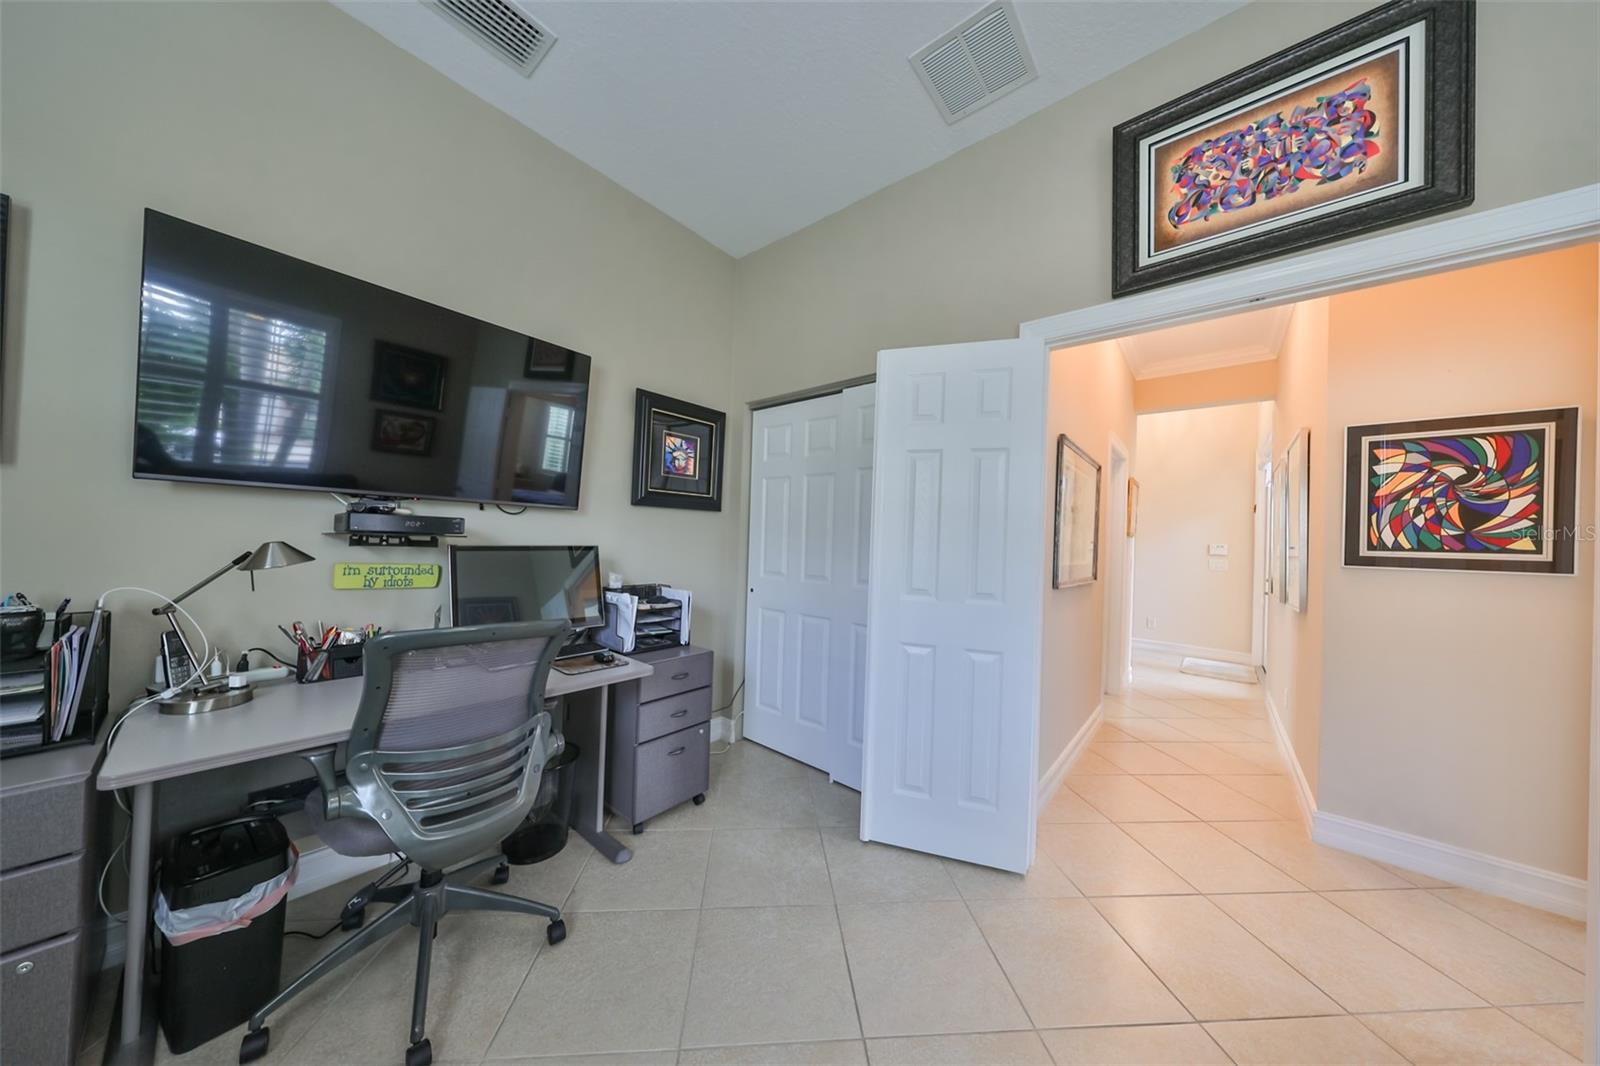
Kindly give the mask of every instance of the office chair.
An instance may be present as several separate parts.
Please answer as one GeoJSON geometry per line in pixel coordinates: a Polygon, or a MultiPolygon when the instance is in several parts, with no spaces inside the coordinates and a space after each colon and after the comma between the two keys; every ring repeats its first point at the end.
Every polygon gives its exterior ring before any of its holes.
{"type": "Polygon", "coordinates": [[[415,885],[368,884],[346,905],[344,926],[363,926],[252,1015],[238,1055],[242,1064],[262,1057],[269,1047],[268,1016],[333,969],[407,924],[418,928],[418,950],[407,1066],[428,1066],[432,1058],[425,1023],[432,944],[440,917],[453,910],[507,911],[548,918],[547,939],[552,946],[565,938],[565,926],[557,907],[450,881],[447,875],[471,867],[522,822],[536,799],[545,762],[561,749],[543,705],[546,680],[556,652],[574,632],[563,622],[535,622],[399,632],[368,641],[364,654],[365,685],[349,739],[343,780],[334,775],[334,748],[308,755],[320,784],[307,798],[306,809],[319,836],[336,852],[349,856],[399,855],[422,869],[415,885]],[[362,923],[367,903],[394,905],[369,925],[362,923]]]}

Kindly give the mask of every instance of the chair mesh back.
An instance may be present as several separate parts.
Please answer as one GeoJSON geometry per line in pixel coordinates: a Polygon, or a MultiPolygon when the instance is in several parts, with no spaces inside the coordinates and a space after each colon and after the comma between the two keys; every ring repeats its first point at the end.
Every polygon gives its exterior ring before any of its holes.
{"type": "Polygon", "coordinates": [[[530,706],[530,691],[536,669],[547,640],[530,639],[413,650],[396,656],[389,697],[384,712],[377,747],[390,752],[427,750],[466,744],[503,734],[526,721],[538,708],[530,706]]]}

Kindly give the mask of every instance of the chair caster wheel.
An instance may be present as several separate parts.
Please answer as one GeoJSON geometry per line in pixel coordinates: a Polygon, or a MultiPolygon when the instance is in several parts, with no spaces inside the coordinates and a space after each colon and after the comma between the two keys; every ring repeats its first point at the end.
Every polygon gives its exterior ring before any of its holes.
{"type": "Polygon", "coordinates": [[[491,884],[498,885],[504,885],[508,883],[510,878],[510,873],[509,864],[503,862],[495,868],[490,878],[491,884]]]}
{"type": "Polygon", "coordinates": [[[552,946],[561,943],[566,938],[567,932],[564,920],[557,919],[549,923],[547,930],[547,943],[552,946]]]}
{"type": "Polygon", "coordinates": [[[706,797],[704,793],[693,795],[692,800],[693,804],[697,806],[704,804],[706,797]]]}
{"type": "Polygon", "coordinates": [[[405,1066],[431,1066],[432,1060],[431,1042],[427,1039],[423,1039],[409,1046],[406,1051],[405,1058],[405,1066]]]}
{"type": "Polygon", "coordinates": [[[640,822],[632,824],[632,835],[640,835],[644,831],[645,823],[640,822]]]}
{"type": "Polygon", "coordinates": [[[365,912],[363,908],[350,912],[342,913],[339,920],[339,927],[341,931],[351,931],[359,929],[364,925],[365,912]]]}
{"type": "Polygon", "coordinates": [[[239,1055],[239,1063],[244,1064],[249,1063],[261,1058],[268,1052],[270,1037],[270,1027],[263,1027],[257,1030],[247,1032],[242,1040],[239,1055]]]}

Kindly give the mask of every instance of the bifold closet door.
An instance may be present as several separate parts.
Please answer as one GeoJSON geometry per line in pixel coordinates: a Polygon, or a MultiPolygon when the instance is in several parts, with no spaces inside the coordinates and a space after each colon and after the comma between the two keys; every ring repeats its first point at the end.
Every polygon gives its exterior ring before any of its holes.
{"type": "Polygon", "coordinates": [[[835,779],[859,789],[864,720],[866,586],[871,513],[872,392],[869,386],[759,411],[753,417],[744,736],[828,773],[835,779]]]}

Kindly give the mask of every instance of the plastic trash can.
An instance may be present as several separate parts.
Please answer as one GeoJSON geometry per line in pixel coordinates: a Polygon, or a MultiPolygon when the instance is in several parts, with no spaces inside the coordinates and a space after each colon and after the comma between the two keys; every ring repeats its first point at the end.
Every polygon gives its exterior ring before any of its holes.
{"type": "Polygon", "coordinates": [[[514,865],[525,865],[545,861],[561,851],[567,844],[574,803],[575,765],[581,752],[578,745],[567,742],[562,750],[546,763],[534,805],[525,821],[502,841],[501,848],[507,862],[514,865]]]}
{"type": "Polygon", "coordinates": [[[287,892],[294,882],[297,856],[280,821],[270,817],[247,817],[180,833],[164,849],[155,924],[163,931],[160,954],[160,1022],[172,1053],[181,1054],[241,1024],[279,990],[287,892]]]}

